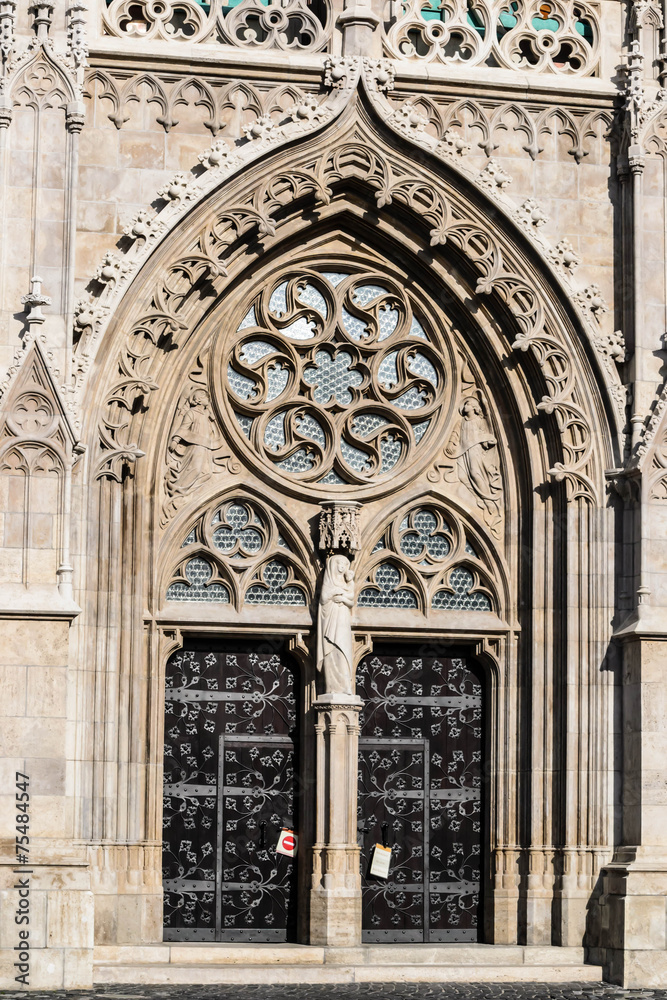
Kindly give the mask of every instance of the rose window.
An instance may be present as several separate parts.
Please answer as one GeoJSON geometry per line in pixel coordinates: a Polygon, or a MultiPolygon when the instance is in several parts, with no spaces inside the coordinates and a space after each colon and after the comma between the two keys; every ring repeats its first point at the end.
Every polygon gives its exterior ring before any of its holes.
{"type": "Polygon", "coordinates": [[[364,486],[382,478],[392,481],[437,439],[436,428],[450,393],[448,371],[427,319],[416,313],[410,298],[396,282],[380,275],[303,269],[286,273],[260,292],[233,334],[224,365],[224,395],[242,437],[260,460],[275,472],[310,486],[364,486]]]}

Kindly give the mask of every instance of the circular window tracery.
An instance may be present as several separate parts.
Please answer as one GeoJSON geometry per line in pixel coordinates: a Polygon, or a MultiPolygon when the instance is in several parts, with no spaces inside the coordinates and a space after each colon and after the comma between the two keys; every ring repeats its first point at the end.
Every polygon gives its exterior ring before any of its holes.
{"type": "Polygon", "coordinates": [[[222,373],[224,404],[251,450],[266,468],[308,488],[362,487],[393,480],[430,451],[451,396],[454,365],[446,359],[425,314],[416,315],[410,296],[393,278],[377,273],[308,268],[286,270],[258,293],[228,342],[222,373]]]}

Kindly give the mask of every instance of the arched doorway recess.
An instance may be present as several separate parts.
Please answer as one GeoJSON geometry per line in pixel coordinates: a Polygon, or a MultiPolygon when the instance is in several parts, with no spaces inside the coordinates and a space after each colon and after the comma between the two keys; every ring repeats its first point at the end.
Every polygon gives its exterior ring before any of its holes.
{"type": "MultiPolygon", "coordinates": [[[[479,192],[457,190],[441,167],[413,163],[391,136],[392,177],[387,174],[389,138],[374,123],[338,122],[339,138],[313,139],[258,178],[239,178],[216,209],[213,196],[148,264],[117,317],[125,339],[121,347],[104,344],[91,385],[99,394],[99,424],[91,430],[100,485],[94,520],[110,526],[95,542],[103,565],[108,551],[120,550],[134,567],[134,590],[110,580],[134,626],[120,657],[130,675],[144,663],[153,711],[142,719],[140,700],[132,708],[150,757],[143,808],[118,808],[123,792],[109,787],[109,810],[89,819],[95,836],[118,836],[122,826],[138,839],[158,840],[165,659],[186,633],[238,637],[260,634],[283,637],[300,660],[303,677],[303,781],[316,788],[314,710],[318,690],[312,642],[321,567],[316,522],[323,502],[357,504],[355,659],[374,643],[417,640],[470,644],[488,663],[488,824],[483,837],[488,874],[484,886],[486,940],[517,940],[522,911],[532,907],[536,935],[546,935],[555,891],[574,894],[559,934],[577,933],[599,862],[607,845],[607,788],[587,785],[588,768],[599,770],[610,697],[598,669],[606,642],[605,603],[583,592],[577,609],[561,615],[569,571],[598,587],[609,551],[609,517],[604,505],[601,469],[613,451],[605,416],[607,403],[569,309],[530,258],[526,242],[491,222],[479,192]],[[234,553],[216,544],[213,516],[227,504],[255,507],[260,544],[234,553]],[[252,225],[233,207],[249,197],[258,205],[252,225]],[[572,771],[566,731],[578,732],[577,769],[572,771]],[[518,859],[530,850],[531,880],[523,880],[518,859]],[[609,456],[592,453],[592,427],[609,456]],[[585,796],[586,818],[569,806],[585,796]],[[111,397],[102,387],[115,379],[124,376],[111,397]],[[266,226],[265,202],[271,196],[273,223],[266,226]],[[531,347],[516,360],[511,345],[531,347]],[[138,525],[147,521],[150,529],[140,540],[138,525]]],[[[315,841],[316,798],[301,819],[302,845],[314,853],[300,873],[300,940],[318,939],[309,913],[308,881],[336,887],[357,939],[361,910],[356,828],[336,844],[315,841]]],[[[329,722],[349,750],[357,742],[352,710],[329,722]]]]}

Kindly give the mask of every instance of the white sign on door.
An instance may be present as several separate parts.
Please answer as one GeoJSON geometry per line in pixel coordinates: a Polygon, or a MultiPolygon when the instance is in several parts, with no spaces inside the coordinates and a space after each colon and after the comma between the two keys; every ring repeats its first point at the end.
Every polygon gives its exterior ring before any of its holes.
{"type": "Polygon", "coordinates": [[[380,844],[376,843],[373,850],[373,854],[369,871],[370,875],[381,878],[388,878],[392,851],[380,844]]]}

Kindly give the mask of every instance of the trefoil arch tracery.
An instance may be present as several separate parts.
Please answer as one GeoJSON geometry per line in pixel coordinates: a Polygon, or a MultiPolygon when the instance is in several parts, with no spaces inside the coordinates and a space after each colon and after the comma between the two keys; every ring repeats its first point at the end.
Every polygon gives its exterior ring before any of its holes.
{"type": "Polygon", "coordinates": [[[449,509],[431,497],[424,497],[403,509],[389,522],[372,534],[372,544],[361,558],[357,573],[358,586],[357,607],[415,609],[427,616],[436,611],[478,611],[502,613],[502,589],[492,568],[486,549],[475,532],[468,527],[449,509]]]}
{"type": "Polygon", "coordinates": [[[163,595],[167,602],[201,602],[230,605],[238,611],[245,605],[269,605],[307,608],[312,600],[313,583],[304,546],[290,526],[256,499],[241,493],[235,493],[222,501],[218,498],[183,529],[181,547],[173,563],[163,595]]]}

